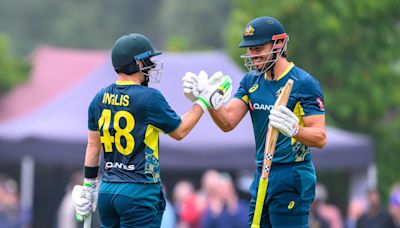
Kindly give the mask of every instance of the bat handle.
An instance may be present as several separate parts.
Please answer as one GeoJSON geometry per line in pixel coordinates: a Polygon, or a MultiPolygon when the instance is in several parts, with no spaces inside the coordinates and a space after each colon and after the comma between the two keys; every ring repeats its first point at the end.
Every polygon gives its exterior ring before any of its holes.
{"type": "Polygon", "coordinates": [[[85,218],[83,226],[83,228],[91,228],[92,214],[93,213],[90,213],[87,218],[85,218]]]}

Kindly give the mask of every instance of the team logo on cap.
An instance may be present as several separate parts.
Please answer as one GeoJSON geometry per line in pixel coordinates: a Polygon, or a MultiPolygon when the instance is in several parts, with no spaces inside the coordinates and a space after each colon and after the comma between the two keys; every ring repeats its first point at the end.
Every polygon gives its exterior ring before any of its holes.
{"type": "Polygon", "coordinates": [[[253,26],[249,25],[248,25],[245,30],[244,32],[244,36],[250,36],[254,35],[254,30],[253,26]]]}

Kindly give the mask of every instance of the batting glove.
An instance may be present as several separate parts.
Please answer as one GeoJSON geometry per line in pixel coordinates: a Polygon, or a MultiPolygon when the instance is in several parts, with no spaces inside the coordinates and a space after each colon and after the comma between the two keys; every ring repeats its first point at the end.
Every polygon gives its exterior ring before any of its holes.
{"type": "Polygon", "coordinates": [[[76,217],[77,221],[82,222],[85,218],[89,216],[90,213],[95,212],[97,205],[97,199],[98,195],[97,190],[97,179],[90,179],[86,178],[85,177],[83,186],[79,185],[75,185],[72,192],[72,199],[76,212],[76,217]]]}
{"type": "Polygon", "coordinates": [[[184,94],[191,102],[195,102],[196,101],[199,94],[199,91],[197,91],[197,83],[196,79],[197,75],[191,72],[186,72],[182,79],[183,81],[183,90],[184,94]],[[196,97],[194,94],[195,92],[197,95],[196,97]]]}
{"type": "Polygon", "coordinates": [[[196,102],[198,104],[202,107],[205,112],[208,108],[219,109],[223,104],[226,101],[230,98],[232,90],[232,81],[230,76],[224,75],[219,71],[214,74],[210,79],[208,83],[207,89],[203,90],[200,95],[196,102]]]}
{"type": "Polygon", "coordinates": [[[280,132],[286,136],[290,137],[294,137],[298,132],[299,128],[298,122],[299,123],[298,117],[289,109],[286,107],[282,105],[281,105],[276,109],[272,109],[269,116],[269,123],[272,127],[277,128],[280,132]]]}
{"type": "Polygon", "coordinates": [[[184,94],[190,101],[195,102],[200,95],[201,92],[207,89],[208,85],[208,76],[206,72],[204,71],[200,71],[199,75],[193,74],[195,73],[189,72],[185,73],[185,74],[182,79],[183,81],[183,90],[184,94]]]}

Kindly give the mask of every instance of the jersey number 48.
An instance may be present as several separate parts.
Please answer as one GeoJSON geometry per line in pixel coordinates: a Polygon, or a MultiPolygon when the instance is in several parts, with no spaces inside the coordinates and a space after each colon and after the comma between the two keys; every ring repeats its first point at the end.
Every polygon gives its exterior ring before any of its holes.
{"type": "Polygon", "coordinates": [[[131,133],[135,125],[135,120],[133,116],[130,112],[126,111],[117,111],[112,119],[111,109],[103,109],[102,114],[98,121],[99,129],[103,131],[101,138],[101,143],[103,143],[105,152],[113,152],[113,148],[112,144],[115,143],[115,146],[118,152],[124,155],[128,155],[133,152],[134,147],[135,143],[133,135],[131,133]],[[115,130],[115,136],[111,135],[109,130],[111,121],[113,121],[113,127],[115,130]],[[125,117],[126,126],[123,128],[120,127],[120,119],[125,117]],[[124,147],[121,143],[121,137],[124,137],[126,141],[126,146],[124,147]]]}

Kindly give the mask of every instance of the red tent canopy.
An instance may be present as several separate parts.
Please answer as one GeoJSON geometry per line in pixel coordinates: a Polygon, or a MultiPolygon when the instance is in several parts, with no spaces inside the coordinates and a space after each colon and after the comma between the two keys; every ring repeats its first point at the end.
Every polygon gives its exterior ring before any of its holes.
{"type": "Polygon", "coordinates": [[[105,61],[106,51],[88,51],[72,49],[55,48],[48,46],[44,46],[37,49],[32,55],[32,64],[33,66],[29,81],[11,91],[10,93],[0,98],[0,122],[19,117],[40,107],[47,104],[48,102],[64,93],[70,88],[76,84],[105,61]]]}

